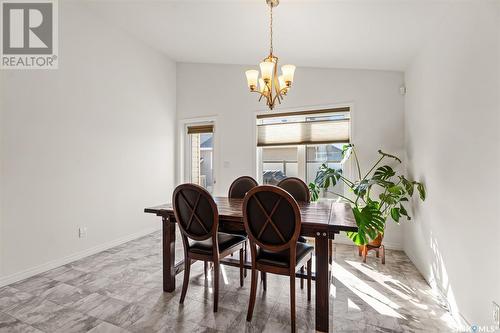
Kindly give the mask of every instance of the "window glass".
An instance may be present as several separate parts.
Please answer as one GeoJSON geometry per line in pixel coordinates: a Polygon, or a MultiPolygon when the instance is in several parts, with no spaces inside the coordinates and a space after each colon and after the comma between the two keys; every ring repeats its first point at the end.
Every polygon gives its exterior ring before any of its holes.
{"type": "Polygon", "coordinates": [[[190,144],[190,157],[189,155],[191,169],[190,172],[190,181],[203,187],[212,194],[213,190],[214,184],[213,147],[213,133],[196,133],[192,134],[189,134],[190,144]]]}
{"type": "Polygon", "coordinates": [[[297,155],[298,151],[298,146],[286,146],[282,147],[262,147],[262,179],[264,184],[276,185],[281,180],[287,177],[298,177],[298,159],[297,155]]]}
{"type": "MultiPolygon", "coordinates": [[[[306,183],[314,182],[317,173],[322,164],[327,164],[329,168],[339,169],[343,169],[342,161],[343,157],[342,155],[343,143],[339,144],[310,145],[306,147],[306,183]]],[[[338,183],[333,189],[333,191],[339,193],[343,193],[343,183],[338,183]]]]}

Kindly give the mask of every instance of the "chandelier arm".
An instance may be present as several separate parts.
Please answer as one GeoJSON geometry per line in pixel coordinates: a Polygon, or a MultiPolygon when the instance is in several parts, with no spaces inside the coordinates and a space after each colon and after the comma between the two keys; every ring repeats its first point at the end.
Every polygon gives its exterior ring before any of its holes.
{"type": "Polygon", "coordinates": [[[257,101],[261,101],[262,97],[264,97],[268,100],[269,100],[268,96],[265,94],[259,91],[255,90],[250,92],[257,93],[261,96],[259,96],[259,100],[257,101]]]}
{"type": "Polygon", "coordinates": [[[273,99],[272,104],[274,104],[276,100],[277,98],[278,100],[278,101],[281,105],[281,100],[284,100],[283,94],[282,93],[286,91],[287,88],[284,88],[279,90],[279,94],[276,95],[273,99]]]}

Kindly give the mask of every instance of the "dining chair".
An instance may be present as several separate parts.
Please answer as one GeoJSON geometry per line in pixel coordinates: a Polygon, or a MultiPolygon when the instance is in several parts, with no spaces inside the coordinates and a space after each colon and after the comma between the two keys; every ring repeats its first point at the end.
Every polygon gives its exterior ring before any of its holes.
{"type": "MultiPolygon", "coordinates": [[[[257,181],[253,178],[249,176],[240,176],[231,183],[228,193],[228,198],[234,198],[243,199],[246,193],[251,189],[259,185],[258,184],[257,181]]],[[[247,243],[245,243],[244,253],[245,261],[247,258],[247,243]]],[[[246,267],[244,271],[244,276],[247,277],[247,272],[246,267]]],[[[240,234],[245,235],[247,234],[243,231],[236,233],[240,234]]]]}
{"type": "Polygon", "coordinates": [[[228,197],[231,198],[238,198],[243,199],[248,191],[258,185],[257,181],[253,178],[249,176],[241,176],[234,180],[230,186],[228,193],[228,197]]]}
{"type": "MultiPolygon", "coordinates": [[[[300,201],[309,202],[311,198],[310,192],[308,187],[306,183],[299,178],[293,177],[287,177],[279,182],[277,186],[281,187],[291,194],[296,200],[300,202],[300,201]]],[[[333,241],[329,239],[329,263],[332,264],[333,258],[333,241]]],[[[299,238],[299,242],[307,242],[307,240],[303,237],[299,238]]],[[[301,289],[303,286],[303,280],[301,280],[301,289]]]]}
{"type": "Polygon", "coordinates": [[[295,177],[287,177],[280,181],[277,185],[279,187],[290,193],[295,200],[299,202],[310,202],[310,192],[308,187],[306,183],[299,178],[295,177]]]}
{"type": "MultiPolygon", "coordinates": [[[[288,177],[281,180],[277,185],[279,187],[290,193],[295,200],[299,202],[310,202],[310,192],[308,187],[304,181],[299,178],[295,177],[288,177]]],[[[303,236],[299,236],[298,242],[306,243],[307,239],[303,236]]],[[[301,276],[300,283],[300,288],[303,289],[304,284],[304,280],[301,276]]],[[[300,271],[304,274],[304,267],[301,267],[300,271]]]]}
{"type": "Polygon", "coordinates": [[[184,277],[180,301],[181,305],[184,301],[189,283],[190,268],[193,260],[199,260],[204,262],[206,269],[206,262],[213,262],[214,282],[214,300],[213,311],[217,313],[218,305],[219,283],[220,259],[239,250],[240,286],[243,286],[244,280],[244,261],[243,256],[244,244],[247,238],[241,235],[236,235],[224,233],[218,231],[219,220],[217,207],[212,197],[203,187],[193,184],[182,184],[175,189],[173,195],[173,206],[174,214],[180,229],[184,250],[184,277]]]}
{"type": "Polygon", "coordinates": [[[297,202],[289,193],[275,186],[263,185],[251,189],[244,198],[243,205],[244,226],[249,238],[252,261],[251,288],[249,305],[247,315],[247,321],[251,321],[255,304],[258,275],[257,271],[289,276],[290,280],[290,304],[292,333],[296,330],[295,289],[295,276],[297,269],[307,263],[307,300],[311,300],[311,272],[313,247],[305,243],[297,242],[301,229],[301,216],[297,202]]]}

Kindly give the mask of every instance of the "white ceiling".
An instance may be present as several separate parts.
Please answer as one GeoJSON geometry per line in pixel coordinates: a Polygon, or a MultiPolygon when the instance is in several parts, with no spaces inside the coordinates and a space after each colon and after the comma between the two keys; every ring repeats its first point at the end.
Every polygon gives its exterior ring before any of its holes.
{"type": "MultiPolygon", "coordinates": [[[[404,70],[418,50],[436,30],[452,3],[448,1],[414,0],[355,0],[347,1],[281,0],[280,4],[274,11],[274,50],[281,63],[292,63],[298,66],[404,70]]],[[[235,64],[256,64],[268,54],[269,43],[268,8],[264,0],[199,1],[189,0],[168,1],[150,0],[134,1],[112,0],[86,1],[91,10],[152,46],[160,50],[176,61],[187,62],[235,64]]]]}

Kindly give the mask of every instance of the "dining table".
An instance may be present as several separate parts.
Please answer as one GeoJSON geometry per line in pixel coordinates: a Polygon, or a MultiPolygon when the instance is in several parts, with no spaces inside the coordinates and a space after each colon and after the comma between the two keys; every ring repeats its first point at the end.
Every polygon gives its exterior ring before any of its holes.
{"type": "MultiPolygon", "coordinates": [[[[329,306],[330,286],[332,273],[329,258],[329,240],[333,240],[335,235],[343,231],[358,231],[352,209],[349,204],[331,199],[321,199],[315,202],[298,202],[301,216],[301,236],[314,238],[314,244],[315,270],[312,277],[315,282],[315,326],[317,331],[328,332],[329,328],[329,306]]],[[[144,209],[145,213],[152,213],[162,218],[163,284],[163,292],[172,292],[176,289],[175,276],[184,270],[184,260],[175,261],[176,222],[172,203],[168,203],[144,209]]],[[[223,197],[214,197],[219,216],[219,232],[244,232],[243,214],[242,209],[243,199],[223,197]]],[[[239,261],[230,257],[221,260],[221,264],[239,266],[239,261]]],[[[297,272],[296,277],[306,277],[305,273],[297,272]]],[[[245,268],[251,268],[251,262],[245,261],[245,268]]]]}

